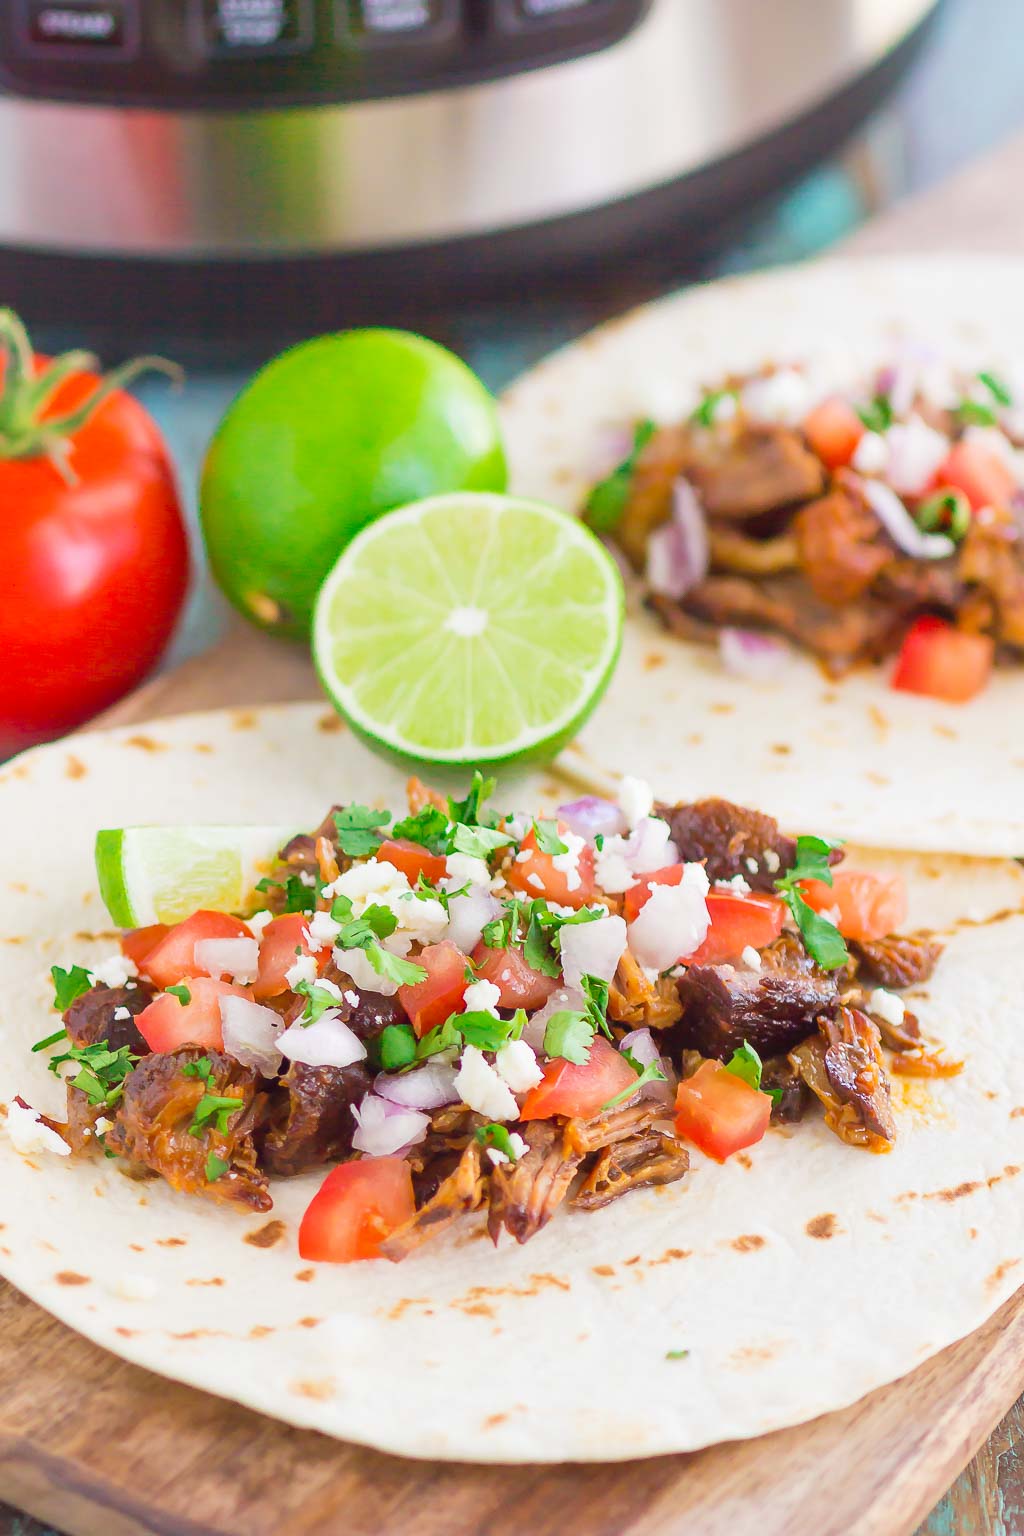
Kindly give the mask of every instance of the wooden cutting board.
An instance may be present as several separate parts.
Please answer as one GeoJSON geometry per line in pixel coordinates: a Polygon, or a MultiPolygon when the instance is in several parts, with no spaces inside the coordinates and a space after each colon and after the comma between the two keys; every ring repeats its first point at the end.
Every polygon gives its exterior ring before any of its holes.
{"type": "MultiPolygon", "coordinates": [[[[494,1468],[403,1461],[295,1429],[130,1366],[93,1346],[0,1282],[0,1491],[3,1497],[74,1536],[406,1536],[472,1536],[522,1529],[545,1536],[570,1528],[579,1536],[905,1536],[918,1525],[1024,1388],[1024,1292],[1018,1293],[981,1329],[905,1378],[847,1410],[755,1441],[719,1446],[697,1454],[603,1467],[494,1468]]],[[[937,243],[978,250],[1024,252],[1024,204],[1004,194],[1024,179],[1024,136],[944,187],[873,224],[846,247],[865,252],[934,249],[937,243]]],[[[148,685],[100,723],[127,723],[195,709],[300,700],[319,695],[311,667],[302,649],[275,642],[235,623],[215,650],[148,685]]],[[[401,1383],[395,1382],[395,1413],[402,1413],[401,1383]]]]}

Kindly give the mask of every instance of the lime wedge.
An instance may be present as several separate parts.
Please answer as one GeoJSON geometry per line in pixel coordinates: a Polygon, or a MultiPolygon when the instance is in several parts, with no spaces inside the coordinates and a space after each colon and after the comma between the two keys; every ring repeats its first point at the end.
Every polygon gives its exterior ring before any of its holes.
{"type": "Polygon", "coordinates": [[[95,846],[95,862],[101,894],[114,924],[126,928],[181,921],[200,907],[241,914],[257,905],[255,883],[267,873],[278,851],[296,830],[277,827],[140,827],[98,831],[95,846]]]}
{"type": "Polygon", "coordinates": [[[313,631],[313,657],[328,695],[356,732],[372,745],[407,758],[439,764],[470,765],[551,756],[580,728],[604,691],[617,659],[622,635],[624,595],[620,573],[601,543],[575,518],[545,505],[496,494],[452,493],[416,502],[374,521],[352,540],[329,573],[317,599],[313,631]]]}

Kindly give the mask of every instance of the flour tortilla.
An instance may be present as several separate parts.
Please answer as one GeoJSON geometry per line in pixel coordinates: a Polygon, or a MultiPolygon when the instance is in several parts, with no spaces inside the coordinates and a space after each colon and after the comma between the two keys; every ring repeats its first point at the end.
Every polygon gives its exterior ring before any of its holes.
{"type": "MultiPolygon", "coordinates": [[[[757,683],[728,674],[712,649],[675,640],[634,602],[619,667],[605,700],[563,762],[595,785],[642,757],[645,774],[667,800],[717,793],[761,806],[789,824],[887,847],[999,856],[1024,854],[1024,668],[1000,670],[983,695],[964,706],[893,692],[886,683],[893,663],[829,682],[814,661],[794,650],[776,680],[757,683]]],[[[608,470],[609,435],[645,415],[667,424],[684,418],[706,384],[769,361],[809,361],[841,386],[866,368],[890,360],[901,339],[928,343],[957,363],[1005,372],[1024,366],[1024,286],[1019,263],[971,257],[822,263],[714,283],[638,310],[552,356],[506,393],[503,417],[515,491],[577,511],[593,481],[608,470]]]]}
{"type": "MultiPolygon", "coordinates": [[[[887,1157],[842,1146],[814,1116],[719,1169],[694,1152],[691,1175],[662,1191],[637,1193],[596,1214],[562,1212],[529,1245],[492,1248],[474,1217],[399,1265],[306,1266],[296,1254],[296,1224],[322,1175],[275,1183],[272,1216],[244,1214],[123,1177],[115,1162],[19,1156],[0,1124],[0,1273],[87,1338],[134,1362],[287,1421],[410,1456],[490,1462],[628,1459],[760,1434],[843,1406],[905,1372],[984,1321],[1024,1278],[1024,1053],[1020,1048],[1019,955],[1024,944],[1024,870],[1009,862],[870,854],[870,867],[899,870],[910,884],[911,924],[950,928],[958,916],[1012,915],[955,931],[937,973],[915,1002],[925,1027],[968,1061],[962,1077],[897,1093],[899,1144],[887,1157]]],[[[94,884],[91,844],[97,827],[149,820],[315,824],[332,799],[381,797],[399,805],[403,775],[372,757],[319,706],[199,715],[62,742],[26,755],[0,772],[5,858],[0,884],[0,1102],[18,1093],[41,1110],[62,1114],[62,1090],[28,1046],[53,1027],[49,965],[102,960],[116,948],[94,884]]],[[[550,806],[565,792],[556,780],[538,776],[504,783],[501,803],[550,806]]]]}

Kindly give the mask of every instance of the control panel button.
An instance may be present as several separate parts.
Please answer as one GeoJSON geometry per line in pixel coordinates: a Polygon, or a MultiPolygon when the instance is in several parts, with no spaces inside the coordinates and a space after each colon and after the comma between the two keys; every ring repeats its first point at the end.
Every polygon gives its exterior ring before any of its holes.
{"type": "Polygon", "coordinates": [[[128,0],[55,0],[26,0],[21,19],[24,42],[30,50],[42,53],[67,52],[95,54],[125,53],[134,40],[133,14],[128,0]]]}
{"type": "Polygon", "coordinates": [[[198,19],[204,51],[213,56],[225,57],[238,53],[278,54],[293,53],[310,47],[313,39],[312,0],[198,0],[198,19]]]}
{"type": "Polygon", "coordinates": [[[339,0],[338,9],[339,33],[344,40],[360,39],[366,42],[409,41],[416,39],[434,39],[453,35],[458,20],[456,0],[339,0]]]}

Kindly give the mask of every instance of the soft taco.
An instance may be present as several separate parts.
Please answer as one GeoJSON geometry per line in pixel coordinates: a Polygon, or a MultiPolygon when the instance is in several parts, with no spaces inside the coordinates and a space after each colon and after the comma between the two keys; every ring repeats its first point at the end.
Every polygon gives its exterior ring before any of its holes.
{"type": "Polygon", "coordinates": [[[925,260],[814,267],[714,285],[640,310],[549,360],[509,393],[504,412],[518,488],[581,514],[618,554],[633,591],[633,613],[622,664],[605,706],[573,754],[582,775],[619,769],[642,734],[646,769],[666,799],[717,791],[762,804],[788,823],[809,815],[823,831],[901,846],[979,853],[1024,853],[1024,741],[1019,724],[1024,697],[1024,320],[1015,267],[925,260]],[[978,794],[977,763],[986,761],[986,794],[978,794]]]}
{"type": "MultiPolygon", "coordinates": [[[[1024,934],[1024,871],[1008,862],[857,852],[720,799],[661,806],[633,779],[612,804],[539,777],[429,789],[373,759],[309,706],[239,716],[198,716],[39,750],[0,775],[8,832],[0,1093],[5,1101],[3,1274],[74,1327],[127,1358],[289,1420],[407,1454],[483,1460],[621,1459],[763,1432],[850,1403],[979,1324],[1013,1288],[1024,1237],[1013,1184],[1024,1162],[1024,1075],[1015,1046],[1016,951],[1024,934]],[[98,830],[150,820],[155,806],[166,823],[295,827],[227,911],[190,911],[209,874],[197,865],[155,892],[128,935],[105,926],[92,864],[98,830]],[[51,973],[63,1018],[49,1012],[51,973]]],[[[124,894],[105,866],[105,894],[117,913],[124,894]]]]}

